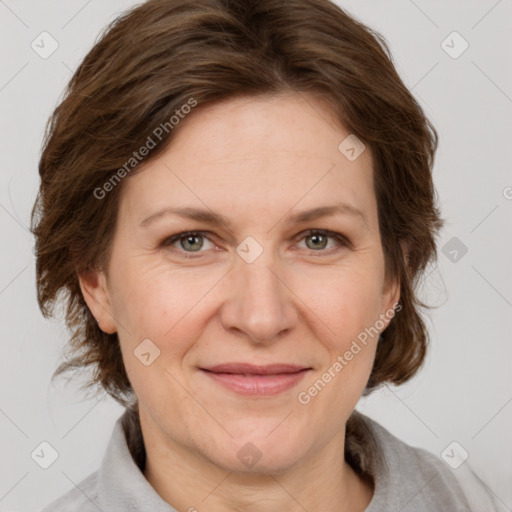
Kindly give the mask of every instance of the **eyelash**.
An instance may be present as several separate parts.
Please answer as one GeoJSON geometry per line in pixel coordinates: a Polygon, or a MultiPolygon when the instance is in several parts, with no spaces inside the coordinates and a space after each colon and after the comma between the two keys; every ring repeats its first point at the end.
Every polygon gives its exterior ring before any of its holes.
{"type": "MultiPolygon", "coordinates": [[[[313,253],[318,252],[329,255],[333,254],[333,248],[335,251],[342,247],[350,247],[351,245],[350,241],[343,235],[339,233],[327,230],[311,229],[297,235],[298,241],[302,241],[306,237],[314,235],[323,235],[336,240],[340,247],[331,248],[331,250],[322,250],[318,251],[308,250],[313,253]]],[[[170,246],[175,242],[188,236],[201,236],[209,239],[208,237],[209,231],[188,231],[186,232],[182,232],[166,238],[161,242],[160,246],[166,248],[170,246]]],[[[192,256],[192,253],[176,249],[180,253],[180,257],[187,259],[193,259],[201,256],[192,256]]],[[[195,251],[198,253],[205,252],[203,251],[195,251]]]]}

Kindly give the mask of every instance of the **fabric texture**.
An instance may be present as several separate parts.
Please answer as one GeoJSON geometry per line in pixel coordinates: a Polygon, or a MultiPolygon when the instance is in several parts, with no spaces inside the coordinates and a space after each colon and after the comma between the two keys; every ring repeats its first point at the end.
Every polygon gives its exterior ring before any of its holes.
{"type": "MultiPolygon", "coordinates": [[[[500,512],[507,509],[488,492],[466,462],[454,471],[440,459],[424,449],[410,446],[397,438],[374,420],[354,410],[347,424],[345,447],[345,458],[362,477],[374,479],[374,497],[364,512],[500,512]]],[[[163,500],[144,477],[145,451],[137,413],[127,409],[116,422],[105,454],[100,469],[91,474],[68,492],[44,508],[41,512],[178,512],[163,500]]]]}

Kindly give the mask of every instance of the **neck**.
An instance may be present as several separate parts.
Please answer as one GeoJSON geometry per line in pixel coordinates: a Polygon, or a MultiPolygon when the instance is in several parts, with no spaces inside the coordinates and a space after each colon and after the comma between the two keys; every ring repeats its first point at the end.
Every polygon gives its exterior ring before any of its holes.
{"type": "Polygon", "coordinates": [[[370,502],[373,494],[373,484],[359,476],[345,460],[344,453],[345,430],[340,431],[325,445],[295,466],[275,473],[265,472],[234,472],[220,466],[200,453],[172,440],[147,418],[141,415],[141,425],[146,451],[145,477],[162,499],[178,510],[220,512],[232,511],[257,512],[268,512],[278,510],[301,512],[305,510],[323,510],[327,512],[363,512],[370,502]]]}

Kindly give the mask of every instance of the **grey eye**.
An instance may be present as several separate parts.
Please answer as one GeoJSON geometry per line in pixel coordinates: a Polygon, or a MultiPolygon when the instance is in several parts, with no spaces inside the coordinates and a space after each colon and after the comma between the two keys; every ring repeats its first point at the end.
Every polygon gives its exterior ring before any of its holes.
{"type": "Polygon", "coordinates": [[[194,252],[199,251],[202,247],[204,243],[203,240],[203,236],[198,234],[191,234],[183,236],[179,239],[181,247],[185,250],[189,249],[194,252]]]}
{"type": "Polygon", "coordinates": [[[323,234],[314,233],[308,235],[304,238],[306,241],[306,244],[309,248],[314,250],[319,249],[325,249],[329,237],[323,234]],[[313,243],[309,244],[307,243],[308,239],[309,240],[313,243]]]}

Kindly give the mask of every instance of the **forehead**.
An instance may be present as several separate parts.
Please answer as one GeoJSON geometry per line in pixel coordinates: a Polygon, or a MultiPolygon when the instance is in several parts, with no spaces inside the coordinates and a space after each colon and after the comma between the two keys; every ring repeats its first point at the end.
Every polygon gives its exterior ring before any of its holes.
{"type": "Polygon", "coordinates": [[[274,96],[253,96],[233,98],[201,107],[194,111],[183,121],[183,125],[172,142],[174,152],[184,153],[198,161],[210,161],[221,162],[226,160],[245,159],[265,160],[283,156],[330,161],[339,153],[338,145],[348,134],[335,117],[327,102],[321,96],[302,93],[282,93],[274,96]]]}
{"type": "Polygon", "coordinates": [[[339,146],[350,135],[335,118],[326,103],[317,97],[301,93],[276,96],[236,98],[197,108],[185,118],[170,145],[160,155],[124,182],[121,206],[125,214],[144,218],[161,208],[173,206],[195,206],[223,212],[227,216],[236,216],[242,211],[247,215],[252,214],[256,219],[264,213],[269,223],[291,209],[301,210],[342,201],[366,211],[370,219],[375,208],[371,151],[365,151],[352,162],[340,151],[339,146]]]}

